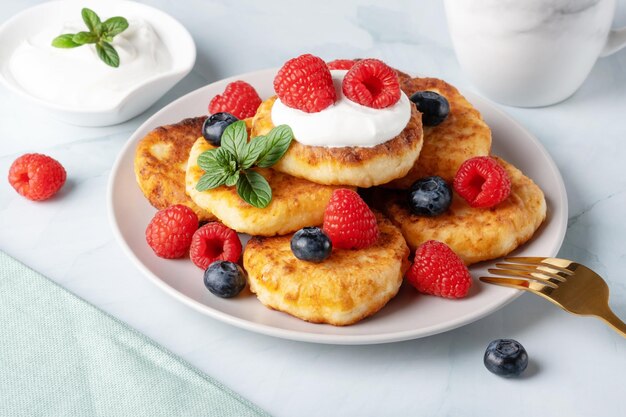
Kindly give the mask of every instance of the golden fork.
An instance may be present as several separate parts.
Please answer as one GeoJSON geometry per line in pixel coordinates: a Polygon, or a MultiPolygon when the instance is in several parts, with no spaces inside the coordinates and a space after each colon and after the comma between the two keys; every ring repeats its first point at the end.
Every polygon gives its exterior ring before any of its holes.
{"type": "Polygon", "coordinates": [[[607,284],[598,274],[581,264],[564,259],[536,257],[511,257],[505,259],[506,263],[496,263],[496,268],[488,269],[488,272],[502,277],[480,277],[481,281],[493,284],[529,291],[550,301],[568,312],[579,315],[592,316],[602,319],[620,334],[626,338],[626,324],[613,313],[608,305],[609,291],[607,284]]]}

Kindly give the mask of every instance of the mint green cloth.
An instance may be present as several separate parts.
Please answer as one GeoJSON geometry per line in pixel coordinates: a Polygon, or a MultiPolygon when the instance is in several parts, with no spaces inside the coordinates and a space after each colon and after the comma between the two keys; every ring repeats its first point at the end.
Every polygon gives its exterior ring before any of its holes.
{"type": "Polygon", "coordinates": [[[227,417],[266,416],[269,415],[211,378],[195,369],[151,340],[0,251],[0,416],[122,416],[127,417],[150,416],[212,416],[227,417]]]}

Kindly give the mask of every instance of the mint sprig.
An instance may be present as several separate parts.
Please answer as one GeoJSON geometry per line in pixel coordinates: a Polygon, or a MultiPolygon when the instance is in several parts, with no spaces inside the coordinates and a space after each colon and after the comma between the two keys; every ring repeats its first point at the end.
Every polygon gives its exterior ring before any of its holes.
{"type": "Polygon", "coordinates": [[[96,51],[100,59],[108,65],[115,68],[119,67],[120,61],[119,55],[111,43],[114,37],[127,29],[129,25],[127,19],[118,16],[110,18],[102,22],[99,16],[92,10],[84,7],[81,12],[82,18],[89,31],[82,31],[75,34],[68,33],[58,36],[52,40],[52,46],[59,48],[73,48],[88,44],[95,44],[96,51]]]}
{"type": "Polygon", "coordinates": [[[266,179],[251,167],[269,168],[278,162],[288,150],[294,135],[288,125],[281,125],[274,128],[265,136],[260,136],[253,138],[248,142],[245,121],[237,121],[226,128],[221,138],[221,146],[204,152],[198,157],[197,163],[205,172],[196,185],[197,191],[204,191],[216,188],[220,186],[235,186],[239,197],[256,208],[265,208],[272,201],[272,190],[266,179]]]}

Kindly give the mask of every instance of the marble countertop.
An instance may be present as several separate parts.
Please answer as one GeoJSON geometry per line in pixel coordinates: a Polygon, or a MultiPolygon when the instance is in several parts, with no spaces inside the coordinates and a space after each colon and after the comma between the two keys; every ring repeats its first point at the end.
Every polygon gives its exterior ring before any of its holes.
{"type": "MultiPolygon", "coordinates": [[[[0,181],[0,249],[152,338],[276,416],[499,416],[567,415],[572,416],[624,416],[623,385],[626,368],[626,341],[598,320],[573,316],[534,296],[525,295],[486,318],[456,330],[423,339],[393,344],[354,347],[308,344],[277,339],[234,328],[197,313],[159,290],[135,269],[114,240],[107,218],[105,192],[113,161],[129,136],[145,119],[170,101],[211,81],[239,73],[275,66],[300,53],[311,52],[327,59],[356,56],[378,57],[407,72],[438,76],[462,88],[473,90],[454,57],[441,2],[398,0],[383,3],[369,0],[337,2],[249,1],[185,1],[145,0],[175,16],[191,31],[198,45],[198,58],[194,71],[144,114],[124,124],[103,128],[82,128],[63,124],[0,88],[0,173],[7,173],[11,162],[24,152],[43,152],[61,161],[70,175],[60,196],[46,203],[33,203],[18,196],[5,180],[0,181]],[[493,338],[512,337],[525,344],[532,362],[523,379],[503,380],[487,372],[481,361],[485,347],[493,338]]],[[[560,168],[568,191],[570,212],[568,231],[560,255],[588,265],[606,278],[612,290],[612,306],[617,314],[626,318],[626,223],[623,218],[626,201],[626,50],[599,60],[582,88],[572,98],[552,107],[533,109],[503,108],[540,139],[560,168]]],[[[0,9],[0,21],[39,1],[33,0],[7,0],[0,9]]],[[[626,26],[626,0],[619,0],[616,23],[626,26]]]]}

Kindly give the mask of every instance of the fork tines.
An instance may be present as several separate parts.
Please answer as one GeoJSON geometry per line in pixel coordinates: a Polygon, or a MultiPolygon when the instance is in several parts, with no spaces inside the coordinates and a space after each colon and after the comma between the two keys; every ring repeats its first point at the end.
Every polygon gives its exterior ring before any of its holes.
{"type": "Polygon", "coordinates": [[[489,268],[487,272],[500,277],[481,277],[481,280],[486,282],[516,287],[516,288],[523,287],[524,289],[533,288],[539,290],[545,287],[556,289],[560,284],[564,282],[573,274],[573,270],[567,268],[571,266],[572,262],[566,260],[554,258],[528,257],[513,257],[509,258],[505,258],[505,262],[500,262],[495,264],[496,268],[489,268]]]}

